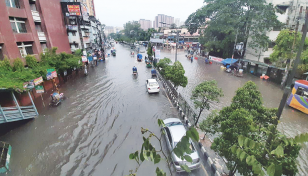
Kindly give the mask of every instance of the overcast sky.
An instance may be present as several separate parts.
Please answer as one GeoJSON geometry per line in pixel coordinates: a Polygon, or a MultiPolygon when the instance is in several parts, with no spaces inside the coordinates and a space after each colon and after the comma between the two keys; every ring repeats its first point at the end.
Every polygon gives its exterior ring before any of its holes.
{"type": "Polygon", "coordinates": [[[199,8],[203,7],[203,0],[94,0],[96,16],[101,22],[107,26],[111,26],[122,27],[127,22],[132,20],[137,21],[140,19],[144,19],[153,21],[157,14],[164,14],[176,18],[180,18],[180,21],[185,21],[190,14],[194,12],[199,8]]]}

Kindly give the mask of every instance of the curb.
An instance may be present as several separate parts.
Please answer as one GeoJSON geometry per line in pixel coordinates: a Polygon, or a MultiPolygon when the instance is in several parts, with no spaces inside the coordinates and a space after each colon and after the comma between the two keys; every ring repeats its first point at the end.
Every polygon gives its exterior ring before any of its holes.
{"type": "Polygon", "coordinates": [[[212,171],[215,175],[216,176],[220,176],[220,173],[219,173],[215,164],[212,159],[212,158],[209,157],[208,153],[207,153],[205,148],[204,148],[200,142],[198,142],[198,145],[201,149],[202,154],[204,158],[207,162],[207,163],[210,167],[212,171]]]}

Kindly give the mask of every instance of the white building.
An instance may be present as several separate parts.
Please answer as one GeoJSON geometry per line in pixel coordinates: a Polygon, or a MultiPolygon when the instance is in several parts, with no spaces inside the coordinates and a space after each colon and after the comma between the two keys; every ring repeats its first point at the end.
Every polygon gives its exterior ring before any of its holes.
{"type": "Polygon", "coordinates": [[[107,36],[112,33],[116,33],[116,31],[115,27],[111,26],[106,26],[105,28],[105,32],[106,36],[107,36]]]}
{"type": "Polygon", "coordinates": [[[141,26],[140,25],[141,29],[143,29],[145,31],[149,29],[150,28],[152,28],[152,21],[150,20],[141,19],[140,18],[139,23],[141,26]]]}
{"type": "MultiPolygon", "coordinates": [[[[276,14],[278,18],[278,20],[285,24],[286,28],[290,29],[295,30],[297,21],[296,18],[300,17],[298,29],[298,32],[302,32],[304,22],[305,14],[305,10],[307,6],[308,8],[308,0],[267,0],[268,3],[272,3],[275,7],[276,6],[284,12],[283,14],[277,13],[276,14]]],[[[266,59],[270,57],[270,54],[274,53],[273,52],[273,48],[275,45],[275,41],[281,29],[279,28],[273,28],[273,30],[267,33],[267,35],[270,39],[272,41],[269,45],[269,48],[264,52],[260,50],[256,51],[248,46],[247,45],[246,50],[244,58],[250,60],[262,62],[264,62],[264,58],[266,59]]],[[[248,38],[248,44],[251,40],[251,38],[248,38]]]]}
{"type": "Polygon", "coordinates": [[[178,28],[180,25],[180,18],[175,18],[174,22],[178,28]]]}

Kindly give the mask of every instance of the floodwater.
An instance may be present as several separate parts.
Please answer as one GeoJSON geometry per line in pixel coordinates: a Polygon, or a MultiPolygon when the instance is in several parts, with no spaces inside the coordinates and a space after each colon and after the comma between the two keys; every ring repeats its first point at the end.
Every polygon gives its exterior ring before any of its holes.
{"type": "MultiPolygon", "coordinates": [[[[174,117],[178,117],[178,112],[173,108],[162,87],[160,94],[147,94],[145,82],[151,76],[150,69],[146,68],[144,61],[138,63],[135,57],[129,57],[130,50],[124,46],[116,44],[117,56],[108,58],[105,62],[100,62],[97,67],[88,69],[89,75],[70,80],[65,84],[61,85],[60,90],[68,98],[57,107],[44,107],[37,105],[40,114],[38,118],[26,122],[11,124],[12,128],[9,132],[0,135],[0,141],[6,141],[12,145],[12,151],[10,167],[11,171],[7,175],[15,176],[62,175],[68,176],[73,175],[113,176],[128,175],[130,170],[134,170],[137,166],[134,160],[129,160],[129,154],[141,149],[142,140],[141,127],[147,128],[157,134],[161,133],[156,120],[174,117]],[[132,76],[132,66],[137,66],[139,74],[136,78],[132,76]]],[[[155,165],[149,162],[143,162],[138,171],[138,175],[155,176],[155,168],[159,167],[168,173],[167,166],[162,162],[155,165]]],[[[206,175],[203,167],[188,175],[206,175]]],[[[153,140],[156,147],[160,145],[153,140]]],[[[49,104],[47,99],[44,104],[49,104]]]]}
{"type": "MultiPolygon", "coordinates": [[[[186,100],[190,101],[191,92],[195,86],[202,82],[206,80],[216,80],[219,87],[221,87],[224,93],[224,97],[220,98],[220,103],[215,104],[211,106],[211,109],[221,109],[222,107],[230,105],[232,99],[235,94],[235,91],[240,87],[244,85],[247,81],[251,81],[255,82],[262,95],[263,101],[265,106],[269,108],[278,108],[280,102],[284,91],[280,89],[280,86],[272,82],[264,81],[257,77],[246,73],[243,77],[237,77],[230,74],[220,69],[220,65],[215,63],[211,65],[205,63],[203,59],[195,60],[191,61],[185,57],[186,53],[182,50],[179,50],[177,59],[182,63],[185,70],[185,74],[188,78],[188,85],[184,88],[179,87],[179,91],[183,96],[186,100]]],[[[278,127],[281,132],[290,137],[293,137],[299,134],[308,132],[308,115],[301,112],[286,105],[283,111],[283,113],[278,127]]],[[[303,145],[298,158],[299,168],[299,175],[308,175],[308,145],[307,143],[303,145]]],[[[175,58],[175,50],[167,51],[169,50],[161,50],[161,58],[168,57],[174,62],[175,58]]],[[[202,118],[204,119],[209,112],[204,112],[202,118]]]]}

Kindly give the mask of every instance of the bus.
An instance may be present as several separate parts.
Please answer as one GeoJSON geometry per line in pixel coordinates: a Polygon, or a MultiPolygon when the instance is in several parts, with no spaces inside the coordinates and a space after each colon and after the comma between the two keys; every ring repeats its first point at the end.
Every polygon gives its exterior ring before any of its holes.
{"type": "Polygon", "coordinates": [[[308,81],[304,80],[296,80],[295,83],[291,93],[287,101],[287,104],[292,107],[301,111],[307,114],[308,114],[308,81]]]}

